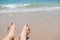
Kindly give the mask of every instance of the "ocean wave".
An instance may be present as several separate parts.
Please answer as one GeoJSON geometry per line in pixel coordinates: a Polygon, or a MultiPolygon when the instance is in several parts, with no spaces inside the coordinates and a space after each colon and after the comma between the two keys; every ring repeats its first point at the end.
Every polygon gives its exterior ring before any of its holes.
{"type": "Polygon", "coordinates": [[[60,7],[54,7],[50,8],[37,8],[25,9],[20,9],[16,10],[18,9],[14,10],[0,10],[0,13],[4,13],[15,12],[26,12],[37,11],[49,11],[60,10],[60,7]]]}
{"type": "Polygon", "coordinates": [[[8,4],[0,5],[0,9],[15,9],[24,8],[28,8],[36,6],[38,6],[38,4],[34,3],[23,3],[21,4],[8,4]]]}
{"type": "Polygon", "coordinates": [[[11,12],[14,11],[12,12],[16,11],[14,12],[23,11],[30,11],[43,10],[49,10],[60,9],[60,3],[53,3],[55,4],[49,3],[51,4],[45,3],[23,3],[21,4],[5,4],[1,5],[0,3],[0,12],[5,11],[3,12],[9,11],[7,12],[11,12]]]}
{"type": "Polygon", "coordinates": [[[60,7],[60,3],[53,3],[55,4],[49,3],[51,4],[45,3],[23,3],[19,4],[2,4],[4,5],[0,4],[0,9],[14,9],[25,8],[36,8],[41,7],[42,8],[53,7],[58,7],[56,6],[60,7]]]}

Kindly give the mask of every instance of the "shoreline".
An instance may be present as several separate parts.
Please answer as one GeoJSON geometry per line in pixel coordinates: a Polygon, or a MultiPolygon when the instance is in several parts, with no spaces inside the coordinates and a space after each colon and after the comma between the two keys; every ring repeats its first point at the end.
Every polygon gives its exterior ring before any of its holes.
{"type": "Polygon", "coordinates": [[[59,9],[60,11],[60,8],[53,8],[47,9],[49,8],[45,9],[38,8],[35,8],[31,9],[19,9],[15,10],[17,9],[13,10],[15,9],[11,10],[13,9],[9,10],[0,10],[0,13],[13,13],[24,12],[36,12],[40,11],[41,12],[55,12],[53,13],[57,12],[60,12],[59,9]]]}

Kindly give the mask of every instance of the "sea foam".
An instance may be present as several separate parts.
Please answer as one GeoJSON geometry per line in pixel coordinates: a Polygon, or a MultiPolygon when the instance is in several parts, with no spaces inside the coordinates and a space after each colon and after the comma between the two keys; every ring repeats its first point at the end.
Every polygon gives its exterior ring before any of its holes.
{"type": "Polygon", "coordinates": [[[26,12],[33,11],[46,10],[53,10],[60,9],[60,5],[58,4],[54,5],[56,4],[51,4],[47,5],[49,4],[45,4],[33,3],[24,3],[22,4],[8,4],[0,5],[0,13],[7,12],[26,12]]]}

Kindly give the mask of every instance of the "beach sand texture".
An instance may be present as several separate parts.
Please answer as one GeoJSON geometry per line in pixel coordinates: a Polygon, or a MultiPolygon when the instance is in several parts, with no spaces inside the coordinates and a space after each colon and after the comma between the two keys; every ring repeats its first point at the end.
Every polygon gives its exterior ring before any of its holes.
{"type": "Polygon", "coordinates": [[[30,36],[30,40],[60,40],[60,11],[58,10],[59,11],[54,10],[56,11],[51,12],[53,11],[38,11],[24,12],[18,12],[16,13],[12,12],[8,13],[0,13],[0,40],[1,40],[7,35],[7,31],[6,33],[9,22],[13,21],[14,22],[16,26],[16,31],[14,32],[18,35],[21,31],[24,25],[24,24],[28,23],[30,26],[31,32],[30,36]]]}

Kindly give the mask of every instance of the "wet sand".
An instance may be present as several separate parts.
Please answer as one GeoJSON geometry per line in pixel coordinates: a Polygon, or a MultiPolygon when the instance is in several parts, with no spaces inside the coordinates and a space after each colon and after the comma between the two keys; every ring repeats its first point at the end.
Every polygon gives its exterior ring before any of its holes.
{"type": "Polygon", "coordinates": [[[31,35],[30,33],[31,37],[30,39],[33,40],[60,40],[60,11],[58,10],[59,11],[56,10],[54,11],[39,11],[25,12],[18,12],[14,13],[16,12],[4,13],[0,13],[0,40],[4,38],[7,34],[6,30],[7,32],[7,29],[9,22],[13,21],[14,22],[16,26],[16,31],[14,32],[18,35],[21,31],[24,25],[24,24],[28,23],[30,25],[31,31],[31,35]]]}

